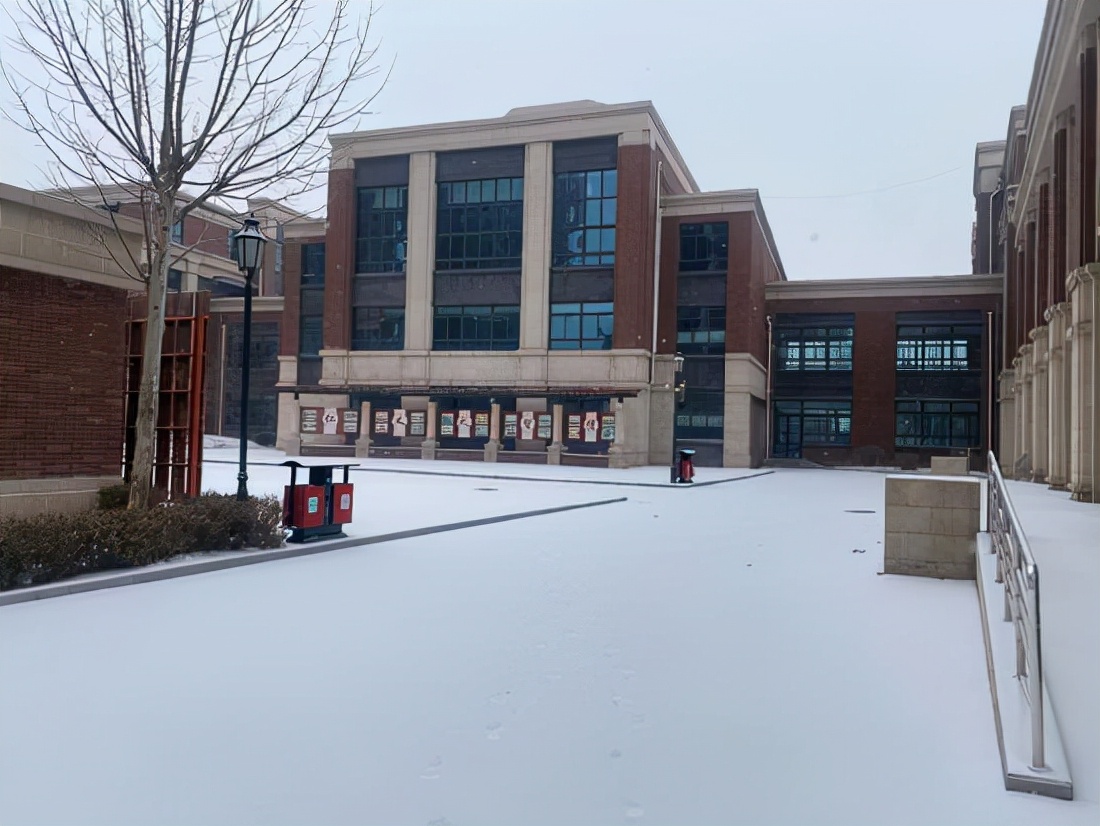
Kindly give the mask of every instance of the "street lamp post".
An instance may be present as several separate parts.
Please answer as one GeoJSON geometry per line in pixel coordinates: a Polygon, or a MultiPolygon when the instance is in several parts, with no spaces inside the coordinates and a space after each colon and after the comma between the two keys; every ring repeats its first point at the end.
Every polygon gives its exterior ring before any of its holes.
{"type": "Polygon", "coordinates": [[[672,454],[670,470],[670,481],[674,484],[679,481],[679,472],[676,447],[677,446],[676,427],[677,410],[684,400],[686,385],[682,374],[684,362],[684,356],[679,352],[674,357],[673,401],[672,432],[672,454]]]}
{"type": "Polygon", "coordinates": [[[248,478],[247,467],[248,413],[251,343],[252,285],[255,274],[263,259],[263,249],[268,239],[260,231],[259,222],[253,215],[243,221],[243,227],[236,235],[234,241],[236,257],[239,269],[244,272],[246,277],[244,300],[242,358],[240,427],[239,432],[239,462],[237,499],[243,501],[248,498],[247,482],[248,478]]]}

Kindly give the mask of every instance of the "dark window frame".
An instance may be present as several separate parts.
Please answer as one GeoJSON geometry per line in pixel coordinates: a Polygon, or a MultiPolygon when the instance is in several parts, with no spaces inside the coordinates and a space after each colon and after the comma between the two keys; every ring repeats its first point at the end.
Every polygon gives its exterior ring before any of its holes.
{"type": "Polygon", "coordinates": [[[727,309],[725,305],[709,305],[705,306],[691,305],[682,305],[677,307],[677,318],[676,347],[679,352],[694,354],[715,354],[725,351],[727,309]]]}
{"type": "Polygon", "coordinates": [[[982,324],[897,324],[895,369],[899,372],[945,373],[980,372],[981,366],[982,324]]]}
{"type": "Polygon", "coordinates": [[[302,243],[301,248],[301,285],[306,286],[323,286],[325,279],[326,255],[326,247],[324,242],[317,242],[313,243],[302,243]]]}
{"type": "Polygon", "coordinates": [[[772,455],[777,458],[800,458],[805,446],[847,446],[851,444],[852,421],[852,402],[848,400],[809,400],[781,399],[772,403],[775,428],[773,436],[772,455]],[[791,441],[792,433],[797,433],[797,441],[791,441]],[[813,423],[808,433],[807,420],[813,423]]]}
{"type": "Polygon", "coordinates": [[[360,274],[405,272],[407,256],[408,185],[358,187],[356,198],[355,273],[360,274]]]}
{"type": "Polygon", "coordinates": [[[613,346],[614,314],[614,302],[563,302],[550,304],[550,317],[548,349],[555,350],[610,350],[613,346]]]}
{"type": "Polygon", "coordinates": [[[351,349],[357,351],[399,351],[404,349],[406,314],[404,307],[353,306],[352,310],[351,325],[351,349]]]}
{"type": "Polygon", "coordinates": [[[455,305],[434,307],[432,351],[515,351],[519,349],[520,304],[506,305],[455,305]]]}
{"type": "Polygon", "coordinates": [[[614,167],[594,170],[559,172],[554,175],[554,187],[552,242],[552,266],[558,269],[591,266],[607,267],[615,265],[618,175],[614,167]]]}
{"type": "Polygon", "coordinates": [[[776,369],[783,372],[852,372],[853,365],[854,326],[821,326],[781,329],[776,330],[776,369]]]}
{"type": "Polygon", "coordinates": [[[977,448],[981,446],[981,400],[971,399],[956,400],[946,399],[896,399],[895,404],[895,447],[977,448]]]}
{"type": "Polygon", "coordinates": [[[437,187],[435,270],[440,271],[496,270],[520,270],[522,263],[523,196],[524,186],[523,177],[498,177],[464,181],[438,182],[437,187]],[[508,195],[502,200],[499,196],[505,188],[508,195]]]}
{"type": "Polygon", "coordinates": [[[693,222],[680,224],[680,251],[679,268],[681,272],[724,272],[728,271],[729,249],[729,221],[719,222],[693,222]]]}

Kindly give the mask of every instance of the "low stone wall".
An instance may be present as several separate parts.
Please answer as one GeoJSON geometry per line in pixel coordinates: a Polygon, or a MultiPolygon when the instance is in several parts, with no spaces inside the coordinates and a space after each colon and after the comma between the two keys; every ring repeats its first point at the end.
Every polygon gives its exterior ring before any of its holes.
{"type": "Polygon", "coordinates": [[[980,528],[981,484],[979,479],[968,477],[932,476],[888,476],[886,480],[885,513],[884,572],[890,574],[902,574],[957,579],[976,579],[975,551],[977,534],[980,528]]]}
{"type": "Polygon", "coordinates": [[[942,476],[969,476],[969,459],[965,457],[949,457],[937,456],[931,458],[931,471],[933,475],[942,476]]]}
{"type": "Polygon", "coordinates": [[[27,517],[45,513],[65,513],[91,509],[97,505],[97,493],[100,488],[123,483],[120,477],[103,476],[99,477],[75,477],[17,480],[0,480],[0,517],[27,517]]]}

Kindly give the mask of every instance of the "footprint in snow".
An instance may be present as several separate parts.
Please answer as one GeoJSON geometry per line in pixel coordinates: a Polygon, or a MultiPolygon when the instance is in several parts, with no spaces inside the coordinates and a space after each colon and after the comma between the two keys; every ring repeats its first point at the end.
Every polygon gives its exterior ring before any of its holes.
{"type": "Polygon", "coordinates": [[[421,778],[427,780],[439,779],[443,761],[440,756],[435,756],[428,764],[421,774],[421,778]]]}
{"type": "Polygon", "coordinates": [[[486,727],[487,733],[488,731],[487,739],[492,740],[500,740],[501,732],[503,727],[501,723],[497,722],[491,722],[486,727]]]}

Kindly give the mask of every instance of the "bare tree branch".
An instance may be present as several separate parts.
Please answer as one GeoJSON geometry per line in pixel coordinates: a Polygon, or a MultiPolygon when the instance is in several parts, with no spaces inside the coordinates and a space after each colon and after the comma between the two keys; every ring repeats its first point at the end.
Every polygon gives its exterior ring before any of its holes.
{"type": "Polygon", "coordinates": [[[125,273],[144,282],[147,293],[147,319],[130,505],[143,506],[149,498],[168,268],[183,254],[169,239],[172,225],[217,199],[245,199],[263,192],[269,197],[289,198],[316,189],[328,155],[327,135],[332,129],[354,127],[388,79],[392,64],[374,88],[364,86],[377,72],[377,47],[369,44],[374,3],[354,0],[364,13],[352,15],[352,0],[335,0],[331,16],[321,23],[306,0],[108,0],[22,0],[9,45],[36,67],[25,72],[6,59],[0,69],[16,100],[21,126],[37,137],[52,157],[51,176],[59,188],[104,203],[104,195],[121,187],[139,204],[144,237],[141,259],[128,243],[114,213],[107,211],[121,245],[104,244],[125,273]]]}

